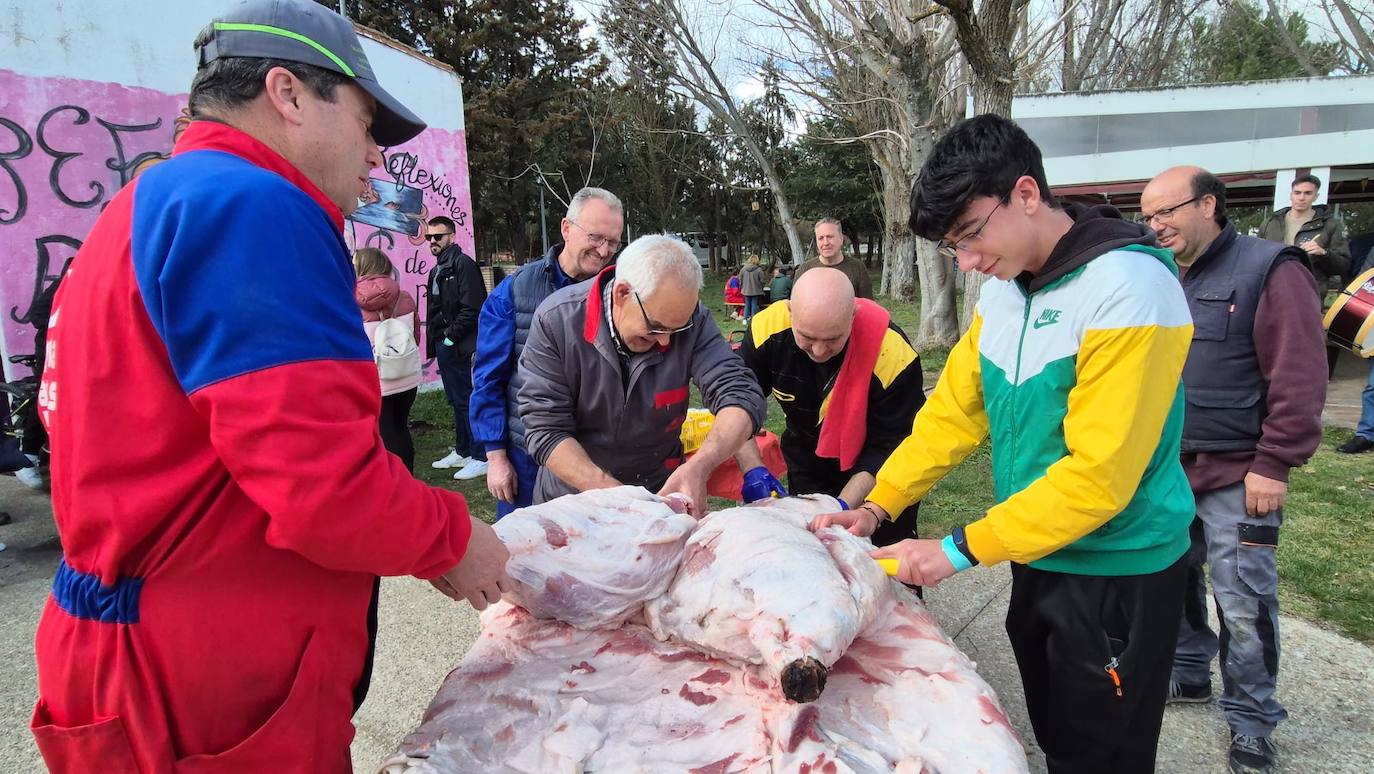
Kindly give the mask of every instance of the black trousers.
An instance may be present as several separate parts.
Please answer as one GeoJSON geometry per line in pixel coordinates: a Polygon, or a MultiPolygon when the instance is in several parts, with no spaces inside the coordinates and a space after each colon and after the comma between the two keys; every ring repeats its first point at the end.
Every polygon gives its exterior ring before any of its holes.
{"type": "Polygon", "coordinates": [[[379,421],[379,429],[385,448],[402,459],[408,469],[413,472],[415,455],[413,441],[408,424],[409,413],[416,399],[418,387],[406,391],[382,397],[379,421]]]}
{"type": "Polygon", "coordinates": [[[1146,774],[1153,772],[1183,601],[1187,557],[1182,557],[1169,567],[1153,574],[1126,576],[1089,576],[1044,571],[1012,563],[1013,583],[1006,625],[1023,683],[1031,723],[1051,774],[1146,774]],[[1120,686],[1113,680],[1109,667],[1115,671],[1120,686]]]}

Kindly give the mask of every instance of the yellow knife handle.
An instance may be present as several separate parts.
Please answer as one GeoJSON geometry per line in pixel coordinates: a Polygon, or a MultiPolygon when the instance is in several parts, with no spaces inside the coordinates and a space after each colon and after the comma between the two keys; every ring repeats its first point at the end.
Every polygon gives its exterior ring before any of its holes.
{"type": "Polygon", "coordinates": [[[895,577],[898,573],[898,568],[899,560],[895,558],[881,558],[875,560],[882,570],[889,576],[895,577]]]}

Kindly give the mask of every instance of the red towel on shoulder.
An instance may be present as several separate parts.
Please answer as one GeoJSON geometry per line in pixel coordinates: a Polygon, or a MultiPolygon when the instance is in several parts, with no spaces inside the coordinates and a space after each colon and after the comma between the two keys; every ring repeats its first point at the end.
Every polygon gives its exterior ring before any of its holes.
{"type": "Polygon", "coordinates": [[[869,386],[890,318],[888,311],[871,300],[859,298],[856,302],[856,315],[844,359],[830,395],[828,412],[823,420],[816,452],[818,456],[838,459],[841,470],[848,470],[854,466],[865,444],[869,386]]]}

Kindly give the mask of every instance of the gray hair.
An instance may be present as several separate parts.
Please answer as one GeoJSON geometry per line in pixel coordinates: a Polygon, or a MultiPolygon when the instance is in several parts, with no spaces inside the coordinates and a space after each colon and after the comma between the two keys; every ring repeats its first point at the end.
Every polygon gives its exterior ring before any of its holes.
{"type": "Polygon", "coordinates": [[[602,202],[610,208],[623,214],[623,205],[621,201],[616,195],[605,189],[594,187],[584,187],[575,193],[570,201],[566,216],[568,220],[576,221],[580,216],[584,206],[589,201],[594,199],[602,202]]]}
{"type": "Polygon", "coordinates": [[[629,244],[616,262],[616,284],[624,283],[643,297],[652,295],[661,281],[666,278],[675,279],[681,284],[699,291],[703,283],[702,270],[691,247],[677,238],[664,234],[641,236],[629,244]]]}

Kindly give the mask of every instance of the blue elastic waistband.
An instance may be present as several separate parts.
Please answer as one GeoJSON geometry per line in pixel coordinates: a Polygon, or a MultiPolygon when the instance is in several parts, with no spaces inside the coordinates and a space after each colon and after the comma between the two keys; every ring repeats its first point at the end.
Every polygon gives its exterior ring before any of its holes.
{"type": "Polygon", "coordinates": [[[113,586],[103,586],[97,576],[79,572],[71,568],[63,558],[60,563],[52,587],[52,594],[59,607],[73,617],[109,623],[133,624],[139,622],[139,599],[144,579],[131,577],[120,578],[113,586]]]}

